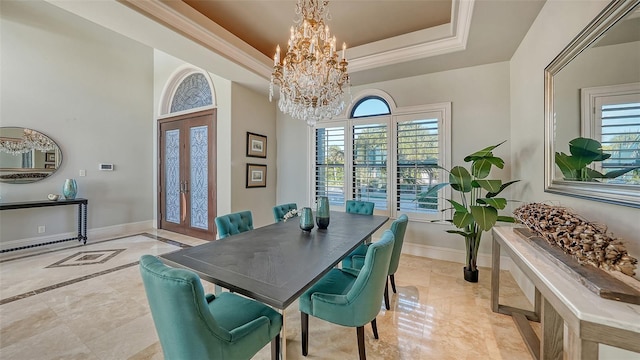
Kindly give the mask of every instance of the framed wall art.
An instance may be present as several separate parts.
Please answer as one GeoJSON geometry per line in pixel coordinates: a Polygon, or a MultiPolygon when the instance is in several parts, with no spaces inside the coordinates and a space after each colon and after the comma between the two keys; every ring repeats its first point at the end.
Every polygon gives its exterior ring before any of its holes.
{"type": "Polygon", "coordinates": [[[248,163],[246,167],[246,188],[266,187],[267,165],[257,164],[252,164],[248,163]]]}
{"type": "Polygon", "coordinates": [[[247,132],[247,145],[246,156],[251,157],[266,158],[267,150],[267,136],[262,135],[249,132],[247,132]]]}

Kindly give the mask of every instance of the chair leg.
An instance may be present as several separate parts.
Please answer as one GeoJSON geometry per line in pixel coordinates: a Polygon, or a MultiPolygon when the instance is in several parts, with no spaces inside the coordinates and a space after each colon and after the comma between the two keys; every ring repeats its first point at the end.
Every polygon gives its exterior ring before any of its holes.
{"type": "Polygon", "coordinates": [[[302,352],[303,356],[307,356],[308,352],[308,323],[309,315],[303,312],[301,312],[301,322],[302,344],[302,352]]]}
{"type": "Polygon", "coordinates": [[[364,326],[357,327],[357,336],[359,355],[359,359],[362,360],[366,360],[365,345],[364,332],[364,328],[364,326]]]}
{"type": "Polygon", "coordinates": [[[277,334],[275,338],[271,340],[271,359],[274,360],[279,360],[280,354],[280,334],[277,334]]]}
{"type": "Polygon", "coordinates": [[[389,276],[390,278],[391,283],[393,292],[396,293],[397,293],[396,288],[394,274],[393,274],[389,276]]]}
{"type": "Polygon", "coordinates": [[[377,325],[375,317],[371,322],[371,324],[374,336],[375,339],[379,339],[377,328],[377,325]]]}
{"type": "Polygon", "coordinates": [[[385,284],[384,294],[384,298],[385,308],[388,310],[390,310],[390,305],[388,291],[388,281],[386,281],[385,284]]]}

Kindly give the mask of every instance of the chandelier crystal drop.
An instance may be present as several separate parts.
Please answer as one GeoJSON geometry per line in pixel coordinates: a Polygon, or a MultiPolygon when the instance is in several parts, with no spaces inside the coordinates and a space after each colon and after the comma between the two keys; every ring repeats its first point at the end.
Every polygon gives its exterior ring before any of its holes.
{"type": "Polygon", "coordinates": [[[308,0],[298,0],[296,7],[297,18],[290,30],[290,35],[286,54],[281,62],[280,46],[278,44],[274,58],[274,70],[271,78],[269,99],[273,100],[274,84],[279,87],[279,99],[278,104],[281,111],[288,114],[294,118],[306,121],[309,126],[313,126],[322,119],[329,119],[340,114],[346,106],[343,97],[344,91],[343,86],[349,88],[350,80],[347,71],[348,63],[345,56],[346,46],[343,42],[341,57],[336,49],[336,37],[331,35],[327,23],[330,19],[327,9],[328,1],[308,0]]]}
{"type": "Polygon", "coordinates": [[[33,150],[47,151],[51,151],[55,149],[55,144],[48,138],[42,134],[34,130],[24,128],[22,138],[6,138],[0,137],[0,152],[5,152],[12,155],[16,155],[29,152],[33,150]]]}

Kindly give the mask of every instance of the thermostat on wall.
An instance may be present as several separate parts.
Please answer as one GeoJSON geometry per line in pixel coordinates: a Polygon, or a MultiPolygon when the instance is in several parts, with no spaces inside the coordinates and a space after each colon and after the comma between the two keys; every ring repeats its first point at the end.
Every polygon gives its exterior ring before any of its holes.
{"type": "Polygon", "coordinates": [[[104,163],[100,163],[99,166],[99,170],[106,171],[113,171],[114,169],[114,165],[112,164],[104,163]]]}

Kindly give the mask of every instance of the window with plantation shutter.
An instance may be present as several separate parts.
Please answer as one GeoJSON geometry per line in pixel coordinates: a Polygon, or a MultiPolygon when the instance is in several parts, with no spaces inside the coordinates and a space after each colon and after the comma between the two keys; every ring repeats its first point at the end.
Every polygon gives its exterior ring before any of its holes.
{"type": "Polygon", "coordinates": [[[594,162],[595,170],[605,173],[616,171],[624,172],[625,169],[634,169],[612,179],[599,179],[599,181],[613,184],[636,185],[640,184],[640,159],[640,83],[629,84],[582,89],[583,113],[581,136],[594,139],[601,143],[604,152],[612,156],[601,162],[594,162]]]}
{"type": "Polygon", "coordinates": [[[375,210],[384,210],[388,209],[387,200],[387,124],[363,124],[353,126],[352,147],[352,198],[356,200],[369,201],[375,203],[375,210]]]}
{"type": "Polygon", "coordinates": [[[327,128],[316,128],[315,175],[315,192],[316,198],[319,196],[327,196],[331,205],[342,206],[345,202],[345,178],[344,174],[345,166],[345,134],[344,127],[329,127],[327,128]]]}
{"type": "Polygon", "coordinates": [[[428,190],[442,181],[444,174],[442,168],[450,168],[450,126],[451,102],[398,108],[391,107],[386,97],[378,96],[380,90],[372,90],[372,94],[362,96],[350,110],[348,119],[337,119],[318,123],[315,130],[315,197],[328,196],[333,210],[344,210],[345,201],[352,199],[376,203],[374,213],[396,218],[401,214],[407,214],[412,221],[442,220],[446,214],[442,211],[447,208],[443,199],[448,197],[448,187],[439,190],[438,195],[426,196],[428,190]]]}
{"type": "MultiPolygon", "coordinates": [[[[600,105],[601,119],[601,143],[604,151],[612,156],[601,163],[604,174],[613,171],[636,168],[640,166],[640,102],[624,102],[614,104],[600,105]]],[[[626,184],[640,184],[640,170],[636,169],[625,173],[622,175],[613,179],[604,180],[609,183],[626,184]]]]}

